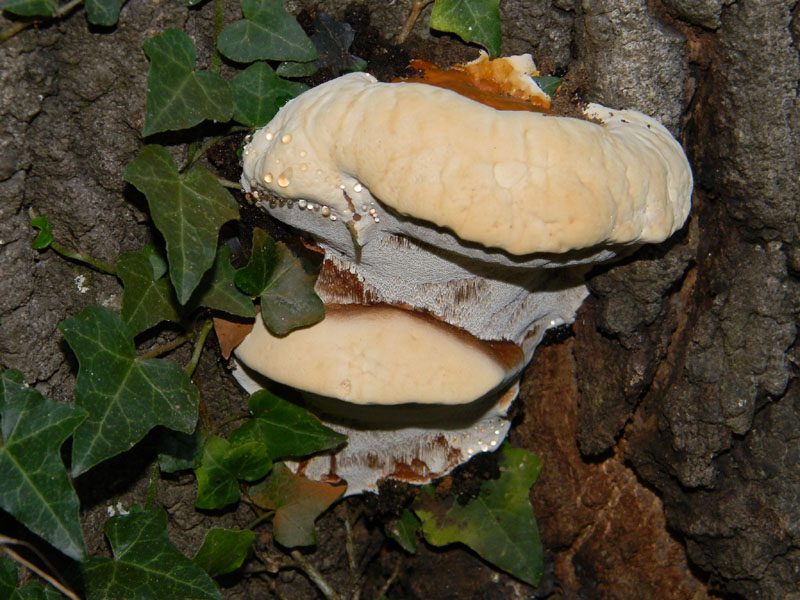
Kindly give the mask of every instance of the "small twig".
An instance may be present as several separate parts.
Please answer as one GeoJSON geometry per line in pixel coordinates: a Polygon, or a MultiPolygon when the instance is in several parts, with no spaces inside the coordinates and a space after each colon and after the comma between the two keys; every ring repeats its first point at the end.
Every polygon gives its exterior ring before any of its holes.
{"type": "Polygon", "coordinates": [[[207,337],[213,325],[212,319],[208,319],[204,322],[200,333],[196,339],[193,354],[189,363],[185,369],[186,374],[191,378],[197,366],[207,337]]]}
{"type": "Polygon", "coordinates": [[[378,600],[386,595],[391,586],[399,575],[403,559],[403,557],[399,556],[394,570],[393,572],[378,592],[376,596],[376,600],[378,600]]]}
{"type": "Polygon", "coordinates": [[[435,0],[414,0],[412,4],[410,12],[399,35],[398,34],[397,43],[398,45],[404,43],[410,34],[419,16],[423,9],[435,0]]]}
{"type": "Polygon", "coordinates": [[[171,341],[163,345],[153,349],[138,356],[139,359],[144,359],[155,358],[173,350],[178,347],[192,340],[188,335],[180,335],[171,341]]]}
{"type": "MultiPolygon", "coordinates": [[[[273,578],[271,577],[266,580],[272,593],[277,596],[279,600],[288,600],[277,588],[277,586],[273,578]]],[[[263,576],[262,579],[266,579],[263,576]]]]}
{"type": "Polygon", "coordinates": [[[19,545],[27,548],[35,553],[46,563],[48,567],[55,571],[46,559],[40,554],[36,548],[25,542],[20,540],[2,535],[0,535],[0,544],[4,553],[13,560],[30,570],[46,581],[68,598],[72,600],[81,600],[79,596],[52,576],[24,558],[7,546],[9,545],[19,545]]]}
{"type": "Polygon", "coordinates": [[[297,563],[300,568],[317,587],[327,600],[343,600],[339,594],[335,592],[331,586],[327,582],[319,571],[297,550],[292,550],[290,554],[297,563]]]}
{"type": "Polygon", "coordinates": [[[57,9],[52,16],[44,18],[40,20],[35,19],[28,21],[17,23],[0,32],[0,44],[27,28],[45,21],[62,19],[64,17],[77,7],[82,4],[84,0],[73,0],[57,9]]]}
{"type": "Polygon", "coordinates": [[[349,518],[345,518],[344,523],[346,534],[345,544],[346,546],[346,552],[348,559],[349,568],[353,577],[355,577],[358,569],[355,548],[352,531],[352,527],[349,518]]]}

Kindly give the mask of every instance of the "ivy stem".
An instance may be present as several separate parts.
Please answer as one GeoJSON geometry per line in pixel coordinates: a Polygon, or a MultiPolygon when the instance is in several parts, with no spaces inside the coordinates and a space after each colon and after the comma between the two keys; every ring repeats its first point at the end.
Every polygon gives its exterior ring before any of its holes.
{"type": "Polygon", "coordinates": [[[249,523],[245,528],[245,529],[249,530],[253,530],[257,527],[263,522],[269,519],[274,515],[274,511],[267,511],[249,523]]]}
{"type": "Polygon", "coordinates": [[[222,0],[215,0],[214,3],[215,12],[214,21],[214,41],[215,39],[212,63],[212,71],[218,74],[221,72],[222,58],[216,43],[224,27],[225,20],[224,11],[224,6],[222,0]]]}
{"type": "Polygon", "coordinates": [[[419,16],[423,9],[435,0],[414,0],[409,14],[397,39],[397,45],[404,43],[410,34],[419,16]]]}
{"type": "Polygon", "coordinates": [[[53,240],[49,247],[62,256],[69,259],[84,263],[99,271],[112,275],[116,275],[116,271],[114,267],[79,251],[68,248],[53,240]]]}
{"type": "Polygon", "coordinates": [[[3,42],[31,26],[46,20],[57,20],[63,18],[73,10],[83,3],[84,0],[72,0],[57,9],[51,16],[40,19],[34,19],[29,21],[19,22],[7,28],[0,33],[0,43],[3,42]]]}
{"type": "Polygon", "coordinates": [[[171,341],[138,356],[139,359],[144,359],[155,358],[164,354],[190,341],[189,337],[185,335],[180,335],[171,341]]]}
{"type": "Polygon", "coordinates": [[[186,374],[191,378],[197,366],[207,337],[213,325],[213,321],[210,319],[206,319],[199,334],[196,339],[193,354],[189,363],[185,369],[186,374]]]}
{"type": "Polygon", "coordinates": [[[242,190],[242,186],[240,183],[231,181],[221,177],[217,177],[217,181],[224,187],[233,189],[242,190]]]}
{"type": "Polygon", "coordinates": [[[333,590],[333,589],[327,582],[319,571],[297,550],[292,550],[290,554],[303,571],[322,593],[327,600],[342,600],[341,596],[333,590]]]}
{"type": "Polygon", "coordinates": [[[208,149],[218,142],[223,136],[214,136],[201,145],[199,147],[196,142],[191,142],[186,165],[180,172],[184,172],[191,168],[208,150],[208,149]]]}
{"type": "MultiPolygon", "coordinates": [[[[58,254],[65,258],[83,263],[99,271],[112,275],[116,275],[116,271],[114,266],[110,265],[81,252],[67,247],[52,239],[48,245],[40,248],[42,251],[50,248],[58,254]]],[[[39,216],[33,208],[29,208],[29,217],[33,220],[39,216]]]]}
{"type": "Polygon", "coordinates": [[[249,413],[241,413],[239,414],[233,415],[225,419],[220,423],[220,427],[223,427],[229,424],[237,421],[250,419],[253,416],[249,413]]]}

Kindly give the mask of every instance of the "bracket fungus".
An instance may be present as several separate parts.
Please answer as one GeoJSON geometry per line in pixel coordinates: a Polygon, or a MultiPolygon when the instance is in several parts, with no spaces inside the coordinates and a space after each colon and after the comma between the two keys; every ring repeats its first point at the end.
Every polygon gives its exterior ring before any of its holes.
{"type": "Polygon", "coordinates": [[[322,323],[277,338],[259,320],[236,352],[238,380],[251,391],[265,384],[262,376],[305,391],[313,412],[350,439],[335,456],[319,456],[300,465],[309,477],[346,479],[349,494],[376,489],[381,478],[390,477],[421,483],[445,474],[473,454],[496,448],[508,432],[507,410],[517,393],[519,376],[548,328],[570,322],[587,294],[583,276],[593,263],[609,260],[645,243],[663,241],[683,225],[690,208],[692,174],[681,146],[660,123],[640,113],[588,104],[584,120],[544,113],[550,99],[536,86],[534,62],[528,55],[490,61],[483,57],[465,68],[502,71],[506,94],[535,98],[536,110],[503,110],[427,82],[382,83],[365,73],[351,73],[323,84],[288,102],[267,126],[255,133],[244,149],[242,184],[268,213],[313,239],[325,255],[315,290],[327,306],[322,323]]]}

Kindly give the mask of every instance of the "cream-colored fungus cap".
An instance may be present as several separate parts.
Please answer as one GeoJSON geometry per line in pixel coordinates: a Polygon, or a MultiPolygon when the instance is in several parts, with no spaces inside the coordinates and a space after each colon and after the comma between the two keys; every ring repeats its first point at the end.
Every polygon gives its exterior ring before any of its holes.
{"type": "Polygon", "coordinates": [[[244,153],[243,184],[247,190],[266,189],[286,199],[295,199],[325,207],[330,216],[352,220],[360,240],[367,241],[375,221],[361,211],[354,190],[365,188],[371,196],[395,211],[448,229],[462,240],[520,255],[535,253],[561,253],[592,246],[662,241],[683,225],[690,208],[692,177],[683,149],[659,122],[636,111],[618,111],[591,104],[586,112],[594,121],[521,111],[500,111],[466,98],[450,90],[419,83],[381,83],[366,73],[351,73],[323,84],[290,101],[265,128],[256,133],[244,153]]]}
{"type": "Polygon", "coordinates": [[[395,307],[353,305],[329,306],[323,321],[309,328],[295,330],[282,337],[272,335],[265,327],[262,319],[256,319],[253,330],[235,350],[236,357],[247,367],[265,376],[304,391],[353,403],[387,405],[410,403],[447,405],[469,403],[490,393],[508,381],[509,375],[517,372],[523,361],[522,351],[515,344],[490,344],[433,318],[395,307]]]}

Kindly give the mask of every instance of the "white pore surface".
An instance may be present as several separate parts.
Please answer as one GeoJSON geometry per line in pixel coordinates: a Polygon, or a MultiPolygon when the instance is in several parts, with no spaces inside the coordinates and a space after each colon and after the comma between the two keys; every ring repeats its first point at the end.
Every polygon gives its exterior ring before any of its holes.
{"type": "MultiPolygon", "coordinates": [[[[444,475],[477,453],[498,450],[508,432],[511,423],[505,416],[510,403],[517,394],[518,386],[514,385],[497,403],[488,403],[489,409],[473,410],[466,416],[459,416],[459,407],[450,407],[445,411],[433,411],[433,417],[414,419],[413,411],[425,412],[425,407],[414,406],[380,407],[394,409],[382,424],[375,424],[376,416],[370,416],[371,429],[358,425],[360,413],[364,408],[353,404],[349,416],[335,415],[322,418],[322,422],[333,429],[348,436],[348,443],[335,454],[322,454],[301,463],[287,461],[287,465],[295,471],[301,468],[306,477],[316,480],[328,480],[332,477],[339,477],[347,482],[346,496],[369,492],[377,492],[379,482],[389,476],[422,485],[444,475]]],[[[251,394],[263,388],[266,381],[237,362],[233,374],[241,386],[251,394]]]]}

